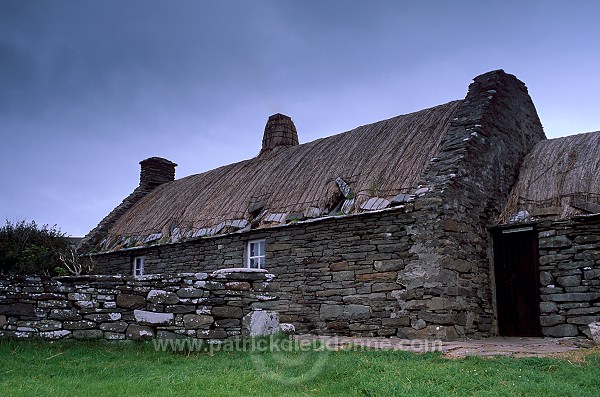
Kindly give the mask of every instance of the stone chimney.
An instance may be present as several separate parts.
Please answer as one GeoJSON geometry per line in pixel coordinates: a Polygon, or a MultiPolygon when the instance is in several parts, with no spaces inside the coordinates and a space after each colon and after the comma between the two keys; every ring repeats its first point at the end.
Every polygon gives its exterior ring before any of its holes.
{"type": "Polygon", "coordinates": [[[164,183],[170,182],[175,179],[175,170],[176,164],[166,159],[158,157],[153,157],[140,161],[141,168],[140,179],[140,187],[148,188],[152,189],[164,183]]]}
{"type": "Polygon", "coordinates": [[[262,148],[260,154],[271,151],[277,148],[295,146],[299,144],[297,132],[291,117],[278,113],[269,117],[264,132],[262,143],[262,148]]]}

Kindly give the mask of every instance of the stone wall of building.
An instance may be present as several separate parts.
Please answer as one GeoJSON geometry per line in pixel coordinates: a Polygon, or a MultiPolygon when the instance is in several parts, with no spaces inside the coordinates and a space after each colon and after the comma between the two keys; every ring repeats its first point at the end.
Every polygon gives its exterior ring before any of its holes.
{"type": "Polygon", "coordinates": [[[458,109],[444,138],[440,152],[431,162],[413,193],[416,197],[414,217],[413,244],[410,250],[415,259],[407,265],[399,281],[405,288],[399,292],[399,299],[407,302],[426,298],[444,303],[434,312],[428,310],[419,316],[428,325],[414,336],[421,337],[439,332],[439,324],[453,324],[458,336],[478,337],[496,334],[493,273],[491,269],[491,253],[492,243],[488,229],[505,206],[509,192],[515,181],[523,159],[536,143],[545,138],[536,110],[524,84],[513,76],[501,71],[493,71],[477,77],[470,86],[466,98],[458,109]],[[424,285],[412,291],[409,287],[416,283],[424,285]],[[431,318],[439,319],[432,323],[431,318]]]}
{"type": "Polygon", "coordinates": [[[140,277],[96,275],[52,278],[31,276],[0,277],[0,337],[62,339],[66,338],[120,340],[130,339],[169,338],[177,336],[219,340],[251,334],[260,321],[275,331],[278,324],[277,314],[263,309],[277,300],[277,285],[272,275],[264,271],[233,271],[225,270],[211,274],[205,273],[167,274],[140,277]]]}
{"type": "Polygon", "coordinates": [[[404,330],[411,330],[411,317],[416,323],[419,312],[427,306],[427,296],[421,304],[401,312],[396,292],[403,287],[397,283],[398,275],[412,258],[409,250],[411,246],[410,226],[414,223],[410,208],[399,208],[380,212],[328,218],[218,237],[209,237],[181,243],[135,249],[96,256],[98,273],[130,274],[132,257],[145,256],[145,268],[147,273],[209,271],[227,267],[243,267],[247,241],[258,239],[266,239],[266,268],[278,278],[280,289],[280,299],[268,308],[280,312],[282,322],[293,322],[298,332],[338,333],[348,335],[403,335],[404,330]]]}
{"type": "Polygon", "coordinates": [[[540,306],[542,331],[544,335],[558,337],[584,335],[591,337],[588,324],[600,321],[600,216],[570,220],[541,222],[537,224],[539,239],[540,288],[541,300],[540,306]]]}
{"type": "Polygon", "coordinates": [[[490,257],[491,241],[488,228],[504,206],[524,156],[544,135],[537,113],[523,83],[502,71],[494,71],[478,77],[471,86],[442,142],[440,153],[432,159],[419,184],[410,192],[414,200],[400,207],[382,211],[308,221],[277,227],[154,247],[97,255],[98,272],[130,274],[132,257],[144,254],[148,273],[179,271],[207,271],[225,267],[243,266],[246,241],[265,238],[267,269],[278,277],[281,287],[281,300],[273,305],[281,314],[284,322],[293,322],[297,330],[331,334],[449,339],[492,336],[496,333],[490,257]]]}

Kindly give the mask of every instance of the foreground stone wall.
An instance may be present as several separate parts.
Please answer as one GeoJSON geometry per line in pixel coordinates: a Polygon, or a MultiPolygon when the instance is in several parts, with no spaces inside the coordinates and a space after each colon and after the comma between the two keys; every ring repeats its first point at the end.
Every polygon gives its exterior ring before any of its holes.
{"type": "Polygon", "coordinates": [[[0,277],[0,336],[24,338],[33,336],[51,339],[70,338],[120,340],[129,339],[170,338],[178,335],[206,339],[224,339],[252,333],[257,319],[272,327],[276,327],[278,323],[276,313],[261,310],[277,299],[277,285],[272,275],[262,271],[231,271],[225,270],[211,274],[205,273],[169,274],[137,277],[115,276],[87,276],[50,278],[44,277],[0,277]]]}
{"type": "Polygon", "coordinates": [[[548,221],[537,224],[539,236],[539,249],[541,309],[541,320],[543,335],[557,337],[584,335],[591,337],[588,324],[600,321],[600,216],[572,220],[552,222],[548,221]]]}

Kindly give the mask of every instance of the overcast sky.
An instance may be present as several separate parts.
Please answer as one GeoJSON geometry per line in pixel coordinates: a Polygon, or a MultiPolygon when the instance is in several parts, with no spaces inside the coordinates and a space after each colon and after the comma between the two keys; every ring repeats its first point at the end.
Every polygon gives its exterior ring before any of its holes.
{"type": "Polygon", "coordinates": [[[249,1],[56,0],[52,1],[0,0],[0,217],[12,220],[24,219],[59,226],[63,232],[82,237],[139,184],[139,160],[158,155],[178,163],[177,178],[256,156],[260,148],[263,129],[268,116],[279,111],[293,117],[302,143],[396,115],[408,113],[464,97],[473,76],[501,68],[525,81],[549,138],[600,129],[600,1],[481,1],[357,1],[345,0],[249,1]]]}

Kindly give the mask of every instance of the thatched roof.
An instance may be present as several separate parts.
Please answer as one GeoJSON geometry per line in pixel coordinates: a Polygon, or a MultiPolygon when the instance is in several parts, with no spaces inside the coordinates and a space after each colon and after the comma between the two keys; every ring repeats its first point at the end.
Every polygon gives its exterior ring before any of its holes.
{"type": "MultiPolygon", "coordinates": [[[[147,242],[153,239],[168,239],[172,241],[182,238],[214,234],[227,227],[241,228],[258,219],[263,224],[284,222],[299,216],[312,217],[330,213],[344,201],[340,184],[347,183],[352,192],[346,199],[344,212],[354,212],[380,208],[382,203],[400,193],[407,193],[416,186],[426,166],[439,150],[442,139],[461,100],[359,127],[347,132],[299,145],[294,142],[269,150],[263,149],[257,157],[163,184],[141,199],[112,225],[103,244],[102,250],[120,248],[124,238],[128,237],[147,242]],[[366,203],[370,197],[376,197],[379,201],[366,203]]],[[[285,127],[292,138],[295,130],[285,127]]]]}
{"type": "Polygon", "coordinates": [[[513,188],[507,205],[500,219],[500,223],[504,223],[517,220],[530,219],[527,214],[534,218],[566,218],[573,215],[599,212],[600,202],[600,131],[581,134],[543,141],[538,143],[525,159],[520,172],[518,181],[513,188]],[[524,211],[518,216],[519,211],[524,211]]]}

